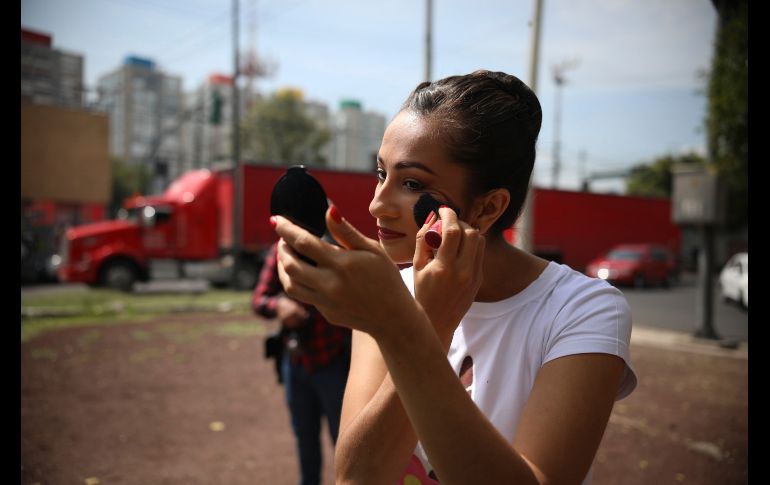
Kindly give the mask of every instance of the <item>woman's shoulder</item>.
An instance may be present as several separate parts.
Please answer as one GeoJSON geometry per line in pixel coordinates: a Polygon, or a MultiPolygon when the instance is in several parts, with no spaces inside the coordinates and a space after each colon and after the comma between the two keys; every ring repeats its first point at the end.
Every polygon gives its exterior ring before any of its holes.
{"type": "Polygon", "coordinates": [[[602,279],[590,277],[564,264],[556,263],[551,262],[551,266],[555,268],[557,276],[555,284],[553,288],[553,295],[559,297],[565,301],[580,302],[595,302],[603,300],[625,303],[625,298],[623,294],[619,289],[602,279]]]}

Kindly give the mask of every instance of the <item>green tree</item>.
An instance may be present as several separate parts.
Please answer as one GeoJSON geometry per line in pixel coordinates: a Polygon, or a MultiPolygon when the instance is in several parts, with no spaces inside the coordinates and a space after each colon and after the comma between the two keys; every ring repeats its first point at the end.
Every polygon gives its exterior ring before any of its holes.
{"type": "Polygon", "coordinates": [[[287,165],[302,163],[313,165],[324,165],[326,161],[320,152],[330,139],[330,131],[307,115],[305,104],[299,91],[286,89],[277,92],[266,98],[256,101],[242,123],[241,132],[241,147],[244,158],[281,163],[287,165]]]}
{"type": "Polygon", "coordinates": [[[716,166],[718,172],[726,183],[728,192],[727,231],[741,228],[748,223],[748,0],[711,0],[718,13],[718,24],[708,86],[708,111],[705,122],[706,126],[710,162],[716,166]]]}
{"type": "Polygon", "coordinates": [[[665,155],[656,159],[651,164],[640,164],[632,167],[630,175],[626,181],[626,192],[630,195],[635,195],[661,197],[671,197],[673,188],[673,181],[671,169],[674,164],[681,163],[705,163],[705,159],[696,153],[692,152],[676,156],[674,155],[665,155]]]}
{"type": "Polygon", "coordinates": [[[150,185],[152,174],[148,168],[142,164],[128,164],[118,157],[113,157],[111,161],[112,165],[112,194],[109,209],[111,217],[115,217],[118,211],[122,206],[124,199],[137,193],[146,194],[150,185]]]}

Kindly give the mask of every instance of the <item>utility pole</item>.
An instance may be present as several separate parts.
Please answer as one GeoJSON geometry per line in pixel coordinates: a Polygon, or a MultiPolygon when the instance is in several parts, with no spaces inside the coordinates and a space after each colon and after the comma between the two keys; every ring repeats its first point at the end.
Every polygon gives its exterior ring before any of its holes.
{"type": "Polygon", "coordinates": [[[196,105],[196,112],[194,124],[194,128],[195,132],[194,137],[194,168],[201,168],[203,164],[201,159],[202,155],[202,141],[205,120],[204,105],[202,90],[200,90],[197,96],[196,105]]]}
{"type": "Polygon", "coordinates": [[[589,191],[589,187],[587,179],[587,155],[585,150],[581,150],[579,153],[579,177],[581,181],[581,190],[585,192],[589,191]]]}
{"type": "MultiPolygon", "coordinates": [[[[521,214],[516,223],[516,232],[515,245],[519,248],[527,252],[532,252],[534,247],[533,240],[533,225],[534,201],[531,176],[524,207],[521,214]]],[[[534,16],[531,23],[532,27],[532,33],[529,87],[537,94],[537,76],[539,61],[539,51],[540,31],[542,12],[542,0],[535,0],[534,16]]]]}
{"type": "Polygon", "coordinates": [[[556,87],[555,96],[556,94],[555,104],[554,141],[552,169],[552,188],[558,188],[558,181],[561,169],[560,150],[561,105],[562,93],[562,88],[565,82],[564,71],[577,66],[577,60],[565,61],[560,64],[553,67],[553,74],[556,87]]]}
{"type": "Polygon", "coordinates": [[[426,14],[425,37],[425,70],[424,81],[430,82],[432,77],[432,4],[432,0],[426,0],[426,14]]]}
{"type": "Polygon", "coordinates": [[[239,125],[239,90],[238,86],[240,66],[239,53],[239,0],[233,0],[233,56],[232,97],[232,152],[233,162],[232,183],[233,187],[232,232],[233,265],[232,282],[234,287],[239,288],[238,278],[241,266],[241,249],[240,244],[241,238],[242,198],[242,184],[240,154],[239,125]]]}

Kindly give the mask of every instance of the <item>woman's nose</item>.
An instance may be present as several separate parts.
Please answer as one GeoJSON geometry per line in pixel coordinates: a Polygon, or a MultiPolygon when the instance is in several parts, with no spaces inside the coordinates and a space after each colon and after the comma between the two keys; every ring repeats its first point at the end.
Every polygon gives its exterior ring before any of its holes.
{"type": "Polygon", "coordinates": [[[383,219],[396,217],[398,214],[397,204],[395,204],[394,195],[391,189],[386,181],[377,185],[374,196],[369,205],[369,213],[376,219],[383,219]]]}

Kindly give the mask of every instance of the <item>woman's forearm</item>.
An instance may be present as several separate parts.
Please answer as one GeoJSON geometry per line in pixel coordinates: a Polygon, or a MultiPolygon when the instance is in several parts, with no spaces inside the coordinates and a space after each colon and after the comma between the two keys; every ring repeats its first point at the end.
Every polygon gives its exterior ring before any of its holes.
{"type": "Polygon", "coordinates": [[[345,429],[340,432],[335,453],[335,463],[336,479],[338,484],[384,484],[391,485],[396,482],[403,472],[416,446],[417,439],[390,376],[386,374],[384,380],[371,400],[345,429]]]}
{"type": "Polygon", "coordinates": [[[378,343],[403,407],[442,484],[464,483],[477,483],[480,476],[488,483],[537,483],[534,473],[526,462],[484,416],[468,395],[446,359],[446,354],[438,337],[433,331],[427,318],[417,318],[414,324],[409,326],[409,335],[402,332],[384,332],[378,338],[378,343]]]}

